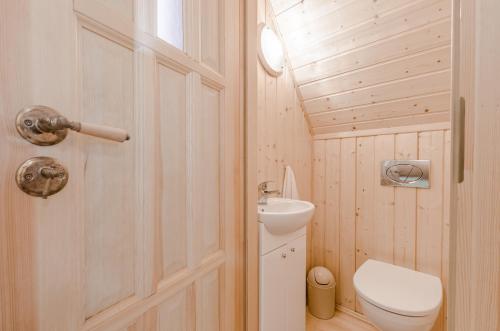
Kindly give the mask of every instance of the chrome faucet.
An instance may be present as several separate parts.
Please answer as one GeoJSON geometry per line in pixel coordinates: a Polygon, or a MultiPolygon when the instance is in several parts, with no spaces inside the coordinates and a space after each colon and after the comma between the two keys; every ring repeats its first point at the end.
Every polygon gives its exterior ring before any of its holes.
{"type": "Polygon", "coordinates": [[[269,190],[268,185],[268,184],[274,182],[272,181],[265,181],[267,182],[260,183],[258,186],[258,204],[261,205],[267,205],[267,201],[270,195],[277,195],[281,193],[279,190],[269,190]]]}

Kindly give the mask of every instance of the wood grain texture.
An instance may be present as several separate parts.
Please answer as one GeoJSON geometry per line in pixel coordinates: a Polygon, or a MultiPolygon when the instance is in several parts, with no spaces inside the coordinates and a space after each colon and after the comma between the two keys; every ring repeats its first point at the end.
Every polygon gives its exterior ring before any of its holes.
{"type": "Polygon", "coordinates": [[[356,142],[356,138],[341,139],[341,150],[340,171],[341,175],[340,192],[340,232],[339,230],[340,242],[340,276],[338,290],[340,294],[340,299],[339,303],[353,310],[355,306],[355,291],[352,281],[356,268],[356,171],[356,157],[357,151],[356,142]]]}
{"type": "Polygon", "coordinates": [[[329,320],[325,320],[319,319],[315,317],[308,313],[307,316],[307,330],[310,331],[377,331],[378,329],[368,323],[363,321],[344,312],[336,311],[335,316],[329,320]]]}
{"type": "MultiPolygon", "coordinates": [[[[2,179],[0,225],[0,330],[167,330],[174,329],[194,331],[197,315],[207,330],[236,330],[236,314],[240,314],[242,291],[236,285],[236,267],[242,260],[241,154],[242,134],[240,87],[240,2],[218,2],[216,15],[209,12],[210,28],[205,31],[211,47],[215,39],[217,52],[207,49],[205,58],[189,56],[154,36],[155,6],[143,1],[88,0],[56,1],[53,8],[32,0],[0,4],[0,43],[8,48],[0,57],[0,117],[6,124],[0,149],[9,160],[0,166],[2,179]],[[131,134],[131,141],[119,144],[71,133],[62,144],[48,148],[34,147],[20,138],[12,124],[18,110],[35,103],[53,107],[72,120],[123,127],[131,134]],[[56,157],[67,167],[71,179],[65,189],[45,201],[21,193],[12,179],[19,164],[35,154],[56,157]],[[218,61],[217,71],[209,67],[212,58],[218,61]]],[[[200,26],[201,12],[185,12],[191,25],[185,33],[189,52],[202,43],[200,34],[191,27],[200,26]]]]}
{"type": "Polygon", "coordinates": [[[373,218],[374,222],[372,231],[373,249],[371,256],[378,260],[390,263],[394,263],[394,246],[395,200],[395,192],[393,187],[379,185],[380,181],[381,164],[385,160],[389,160],[394,159],[395,143],[395,139],[394,135],[380,135],[374,137],[374,144],[373,181],[374,202],[373,213],[373,218]]]}
{"type": "Polygon", "coordinates": [[[366,105],[326,112],[310,114],[309,119],[312,126],[318,131],[322,127],[336,125],[339,129],[341,125],[353,127],[359,127],[359,122],[366,122],[361,126],[366,126],[366,123],[378,121],[390,122],[387,118],[421,115],[430,113],[445,112],[450,109],[450,92],[441,93],[393,100],[383,102],[376,104],[366,105]]]}
{"type": "Polygon", "coordinates": [[[314,128],[313,133],[315,138],[338,133],[345,134],[351,131],[355,136],[357,132],[369,131],[371,130],[388,131],[411,126],[432,126],[432,124],[440,125],[447,122],[449,123],[450,117],[450,113],[447,111],[442,111],[440,112],[425,114],[419,114],[415,115],[382,119],[337,125],[314,128]]]}
{"type": "Polygon", "coordinates": [[[361,137],[356,140],[357,147],[356,164],[356,185],[355,189],[356,193],[356,239],[355,243],[356,249],[356,269],[358,269],[368,258],[374,254],[373,245],[376,240],[372,240],[373,230],[375,228],[374,219],[374,203],[375,203],[373,170],[374,168],[374,136],[370,137],[361,137]]]}
{"type": "MultiPolygon", "coordinates": [[[[352,278],[356,270],[368,259],[374,259],[433,274],[441,277],[445,293],[447,293],[447,280],[449,233],[448,229],[449,217],[443,208],[449,199],[449,191],[445,186],[451,170],[449,161],[450,147],[450,130],[419,131],[414,128],[413,132],[392,133],[387,130],[357,137],[344,137],[322,140],[315,140],[314,161],[326,159],[326,165],[314,168],[313,194],[324,195],[326,209],[325,216],[315,226],[312,237],[312,261],[322,261],[336,274],[338,297],[337,303],[349,311],[359,311],[352,282],[352,278]],[[380,185],[380,169],[382,161],[393,159],[431,159],[431,189],[397,188],[380,185]],[[338,270],[335,254],[332,250],[338,247],[338,270]],[[335,231],[336,217],[339,217],[339,230],[335,231]],[[327,179],[319,179],[324,175],[327,179]],[[340,178],[337,186],[336,178],[340,178]],[[340,148],[340,158],[337,154],[340,148]]],[[[444,330],[446,317],[446,298],[434,330],[444,330]]]]}
{"type": "MultiPolygon", "coordinates": [[[[395,206],[394,217],[395,225],[394,229],[395,233],[394,242],[394,263],[411,269],[415,269],[416,232],[417,212],[417,189],[413,188],[405,188],[395,187],[395,206]]],[[[395,159],[400,160],[410,160],[418,158],[418,134],[415,132],[395,135],[395,159]]]]}
{"type": "Polygon", "coordinates": [[[182,290],[164,302],[157,308],[158,312],[158,327],[159,331],[175,330],[184,331],[195,331],[195,309],[194,305],[195,301],[194,293],[194,288],[190,287],[182,290]]]}
{"type": "MultiPolygon", "coordinates": [[[[311,201],[312,197],[312,138],[306,116],[297,94],[291,69],[287,66],[279,77],[271,77],[265,70],[259,62],[256,68],[256,87],[257,91],[256,100],[257,124],[256,131],[257,154],[256,158],[257,182],[272,181],[275,188],[281,190],[284,178],[284,171],[286,166],[291,166],[295,174],[299,193],[301,199],[311,201]]],[[[271,5],[267,0],[260,0],[258,4],[257,20],[273,25],[271,5]]],[[[311,232],[311,222],[308,226],[308,237],[311,232]]],[[[311,241],[308,240],[308,253],[311,248],[311,241]]],[[[308,255],[308,266],[310,265],[309,254],[308,255]]]]}
{"type": "Polygon", "coordinates": [[[223,5],[222,1],[218,0],[208,0],[200,2],[200,12],[199,14],[201,18],[200,24],[201,38],[201,62],[205,64],[214,70],[222,72],[224,67],[220,68],[224,60],[222,56],[224,54],[222,51],[224,46],[223,42],[222,33],[224,30],[224,20],[221,20],[223,5]]]}
{"type": "MultiPolygon", "coordinates": [[[[340,208],[337,208],[340,204],[341,166],[340,168],[341,154],[341,147],[340,140],[327,140],[325,148],[325,169],[329,169],[325,173],[325,203],[324,248],[324,264],[333,274],[335,279],[339,279],[340,273],[340,208]]],[[[341,299],[340,291],[336,291],[336,296],[339,303],[341,299]]]]}
{"type": "MultiPolygon", "coordinates": [[[[87,318],[136,293],[135,280],[136,275],[134,265],[139,262],[135,258],[137,233],[136,225],[139,220],[135,218],[138,206],[135,194],[137,187],[137,181],[129,176],[135,172],[137,165],[134,155],[135,139],[131,143],[117,145],[90,137],[84,137],[81,149],[85,158],[83,213],[85,221],[86,263],[86,314],[87,318]],[[109,208],[109,204],[113,206],[123,205],[121,208],[109,208]],[[107,157],[95,157],[103,154],[107,157]]],[[[100,36],[94,32],[81,28],[80,33],[81,42],[80,48],[82,79],[82,107],[83,119],[91,123],[98,123],[119,126],[133,133],[135,113],[134,108],[134,56],[132,50],[100,36]],[[116,77],[120,77],[119,84],[116,83],[116,77]]]]}
{"type": "Polygon", "coordinates": [[[311,267],[324,265],[325,261],[324,257],[325,253],[324,249],[325,237],[325,221],[326,187],[325,183],[326,179],[326,154],[325,141],[315,141],[313,145],[313,194],[312,201],[316,208],[312,221],[311,232],[311,267]]]}
{"type": "Polygon", "coordinates": [[[157,156],[161,165],[159,173],[155,179],[162,183],[158,199],[162,201],[160,209],[158,238],[162,248],[157,251],[162,254],[160,262],[161,268],[161,279],[167,278],[188,265],[187,228],[187,168],[187,154],[186,150],[187,144],[187,122],[186,118],[187,108],[187,79],[185,75],[163,65],[159,65],[158,77],[159,81],[159,119],[157,123],[159,136],[158,151],[157,156]]]}
{"type": "MultiPolygon", "coordinates": [[[[258,133],[259,127],[259,118],[262,120],[262,92],[262,81],[258,74],[260,66],[257,57],[257,33],[258,23],[262,22],[260,15],[261,11],[266,9],[258,1],[245,1],[243,6],[244,28],[244,73],[244,107],[245,111],[243,128],[244,128],[244,181],[245,185],[244,194],[244,200],[245,206],[256,206],[258,198],[257,186],[259,182],[258,177],[258,166],[263,155],[261,147],[262,140],[258,133]]],[[[245,228],[243,241],[245,245],[245,274],[243,279],[245,279],[244,330],[259,330],[259,275],[260,271],[259,264],[259,225],[257,221],[257,208],[245,208],[245,228]]]]}
{"type": "MultiPolygon", "coordinates": [[[[34,217],[41,206],[31,202],[17,187],[13,179],[18,165],[35,153],[41,152],[34,145],[25,144],[12,125],[18,110],[34,101],[31,95],[35,78],[31,70],[31,51],[36,45],[27,46],[18,40],[28,42],[34,32],[31,20],[26,19],[32,14],[29,1],[8,2],[3,0],[0,4],[0,42],[5,48],[0,59],[0,101],[1,109],[0,113],[2,138],[0,144],[0,150],[5,161],[0,164],[1,181],[0,196],[0,330],[37,329],[40,323],[37,316],[38,286],[43,285],[36,281],[37,268],[34,263],[36,259],[43,256],[43,252],[36,252],[36,244],[35,240],[38,236],[37,222],[34,217]],[[9,59],[16,59],[14,65],[9,59]]],[[[62,231],[73,230],[73,226],[66,226],[62,231]]],[[[70,203],[69,198],[59,202],[70,203]]],[[[62,326],[74,325],[61,322],[62,326]]],[[[66,105],[71,104],[72,99],[66,101],[66,105]]],[[[74,48],[70,51],[76,52],[74,48]]]]}
{"type": "Polygon", "coordinates": [[[449,94],[451,89],[451,21],[451,8],[449,0],[418,0],[357,1],[341,0],[335,2],[318,0],[297,3],[289,7],[280,5],[277,0],[269,0],[277,8],[276,21],[288,53],[296,82],[314,134],[347,131],[350,127],[379,128],[385,127],[384,119],[391,119],[399,125],[408,125],[414,120],[424,123],[443,121],[443,116],[438,120],[429,113],[437,110],[449,114],[450,108],[449,97],[446,104],[436,104],[435,94],[449,94]],[[409,105],[408,98],[415,99],[417,106],[409,105]],[[422,116],[411,117],[418,114],[422,116]]]}
{"type": "Polygon", "coordinates": [[[500,329],[500,243],[499,239],[500,225],[498,218],[500,211],[498,200],[498,183],[500,176],[498,164],[500,157],[498,146],[500,122],[499,100],[498,89],[490,84],[499,68],[499,47],[492,47],[492,42],[499,38],[499,24],[496,13],[500,10],[498,1],[462,1],[462,10],[467,12],[461,19],[458,5],[455,13],[456,23],[455,27],[460,28],[460,35],[457,30],[455,41],[460,42],[461,47],[456,49],[456,83],[454,93],[454,127],[459,128],[459,98],[464,97],[466,101],[466,108],[464,180],[461,184],[456,181],[461,160],[458,156],[460,131],[455,129],[453,137],[454,152],[452,161],[454,172],[452,187],[451,212],[451,231],[452,235],[450,281],[451,306],[450,330],[480,330],[491,331],[500,329]]]}

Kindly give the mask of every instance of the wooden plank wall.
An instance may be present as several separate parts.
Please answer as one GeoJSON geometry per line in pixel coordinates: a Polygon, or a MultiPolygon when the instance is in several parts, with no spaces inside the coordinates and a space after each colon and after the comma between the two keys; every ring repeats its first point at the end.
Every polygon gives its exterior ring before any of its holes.
{"type": "MultiPolygon", "coordinates": [[[[384,133],[354,137],[348,136],[324,140],[315,140],[313,150],[313,200],[318,208],[313,222],[311,255],[312,265],[324,265],[332,271],[337,281],[337,302],[344,308],[359,312],[352,280],[355,270],[369,258],[392,263],[441,277],[445,288],[447,284],[449,216],[448,208],[443,207],[449,202],[449,183],[451,134],[447,128],[438,130],[392,133],[388,130],[384,133]],[[380,185],[380,162],[386,159],[431,159],[431,189],[425,189],[385,187],[380,185]]],[[[433,331],[445,330],[445,318],[443,309],[433,331]]]]}
{"type": "MultiPolygon", "coordinates": [[[[312,138],[306,118],[297,95],[293,78],[290,70],[287,66],[279,77],[271,77],[259,62],[257,70],[258,89],[257,112],[258,149],[257,154],[257,173],[258,183],[273,180],[278,189],[282,188],[285,166],[290,165],[294,171],[296,177],[300,198],[311,201],[311,188],[312,138]]],[[[266,0],[258,0],[258,23],[265,22],[272,25],[271,11],[266,0]]]]}
{"type": "Polygon", "coordinates": [[[451,0],[387,0],[383,1],[363,0],[310,0],[306,1],[292,0],[270,0],[281,33],[287,49],[300,94],[314,134],[372,129],[449,121],[451,81],[451,0]]]}

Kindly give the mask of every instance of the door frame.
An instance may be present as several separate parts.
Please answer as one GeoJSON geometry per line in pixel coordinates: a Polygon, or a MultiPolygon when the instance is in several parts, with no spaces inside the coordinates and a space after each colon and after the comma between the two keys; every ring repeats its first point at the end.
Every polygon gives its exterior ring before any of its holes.
{"type": "Polygon", "coordinates": [[[453,165],[452,169],[451,206],[450,285],[448,330],[453,331],[466,331],[473,330],[496,331],[500,326],[500,221],[500,208],[498,204],[500,173],[498,166],[500,162],[500,151],[497,146],[500,139],[500,99],[498,93],[498,87],[490,83],[496,80],[500,67],[500,48],[497,42],[500,37],[500,25],[498,17],[500,5],[497,0],[453,0],[453,86],[452,121],[453,165]],[[464,97],[465,103],[459,101],[464,97]]]}
{"type": "Polygon", "coordinates": [[[247,331],[259,331],[259,325],[259,231],[257,219],[257,187],[258,183],[257,176],[257,137],[258,133],[257,116],[257,95],[257,70],[258,66],[257,51],[257,13],[258,1],[247,0],[245,3],[245,177],[245,231],[246,267],[245,274],[246,278],[245,287],[246,298],[245,313],[245,326],[247,331]]]}

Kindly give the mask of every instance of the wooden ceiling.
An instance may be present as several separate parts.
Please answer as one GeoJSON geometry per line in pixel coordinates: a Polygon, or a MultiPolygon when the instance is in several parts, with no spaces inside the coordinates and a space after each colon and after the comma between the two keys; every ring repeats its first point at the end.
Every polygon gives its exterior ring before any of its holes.
{"type": "Polygon", "coordinates": [[[451,0],[271,0],[276,25],[283,38],[298,89],[314,134],[449,121],[451,80],[450,64],[451,52],[451,0]]]}

